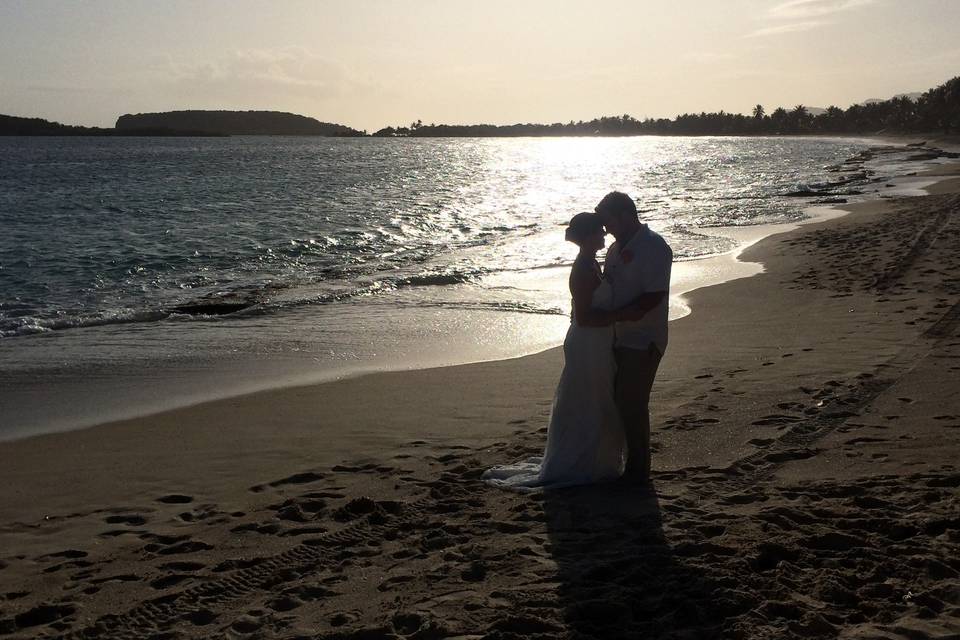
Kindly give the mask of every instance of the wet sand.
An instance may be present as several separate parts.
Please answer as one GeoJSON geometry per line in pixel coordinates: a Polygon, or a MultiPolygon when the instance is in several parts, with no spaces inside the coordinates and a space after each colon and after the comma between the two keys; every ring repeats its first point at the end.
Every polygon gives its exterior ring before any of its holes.
{"type": "Polygon", "coordinates": [[[706,638],[953,638],[960,634],[960,199],[958,179],[933,186],[933,195],[855,205],[852,214],[770,237],[750,247],[741,259],[764,263],[763,274],[695,291],[686,297],[694,313],[671,324],[671,343],[654,390],[654,488],[647,490],[616,484],[525,496],[493,489],[477,480],[486,467],[539,453],[561,361],[559,349],[517,359],[418,371],[376,374],[326,384],[264,392],[79,431],[0,444],[4,467],[0,498],[0,633],[8,637],[475,638],[585,637],[706,638]]]}

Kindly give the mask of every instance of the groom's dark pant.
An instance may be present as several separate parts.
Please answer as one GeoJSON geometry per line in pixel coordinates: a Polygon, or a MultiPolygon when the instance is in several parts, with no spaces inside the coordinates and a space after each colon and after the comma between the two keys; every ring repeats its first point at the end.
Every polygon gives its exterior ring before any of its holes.
{"type": "Polygon", "coordinates": [[[644,480],[649,478],[651,466],[649,398],[656,373],[662,356],[655,345],[651,343],[647,349],[615,348],[615,359],[617,366],[615,385],[615,399],[625,431],[628,449],[626,474],[636,479],[644,480]]]}

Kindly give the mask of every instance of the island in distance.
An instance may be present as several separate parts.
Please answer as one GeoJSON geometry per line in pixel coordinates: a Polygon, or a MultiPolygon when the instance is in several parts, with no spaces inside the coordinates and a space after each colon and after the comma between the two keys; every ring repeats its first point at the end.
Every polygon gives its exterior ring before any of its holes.
{"type": "Polygon", "coordinates": [[[202,131],[175,130],[167,128],[134,129],[120,131],[114,128],[90,127],[75,125],[67,125],[39,118],[20,117],[0,114],[0,136],[213,136],[218,134],[202,131]]]}
{"type": "Polygon", "coordinates": [[[312,118],[291,113],[272,111],[214,111],[190,110],[157,113],[125,114],[118,118],[115,128],[90,127],[67,125],[42,119],[0,115],[0,136],[219,136],[242,135],[288,135],[334,137],[362,136],[366,133],[343,125],[323,122],[312,118]]]}
{"type": "Polygon", "coordinates": [[[363,136],[365,133],[340,124],[322,122],[310,117],[284,112],[266,111],[186,110],[154,113],[126,114],[119,117],[114,128],[119,131],[154,129],[166,129],[184,131],[203,131],[218,135],[291,135],[341,137],[363,136]]]}

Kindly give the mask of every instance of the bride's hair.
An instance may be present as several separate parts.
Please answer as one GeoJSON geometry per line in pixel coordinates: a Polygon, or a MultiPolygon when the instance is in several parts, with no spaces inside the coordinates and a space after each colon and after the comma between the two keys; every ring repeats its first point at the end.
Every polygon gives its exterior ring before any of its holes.
{"type": "Polygon", "coordinates": [[[565,240],[577,244],[581,244],[582,240],[603,229],[602,223],[598,215],[592,212],[582,212],[575,215],[569,222],[565,232],[565,240]]]}

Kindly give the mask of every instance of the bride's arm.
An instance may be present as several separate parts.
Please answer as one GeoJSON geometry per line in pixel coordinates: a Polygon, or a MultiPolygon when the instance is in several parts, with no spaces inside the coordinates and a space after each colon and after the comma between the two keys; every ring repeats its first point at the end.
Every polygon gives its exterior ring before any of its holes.
{"type": "Polygon", "coordinates": [[[603,327],[621,321],[631,321],[638,320],[659,304],[665,295],[663,291],[645,293],[640,295],[629,304],[621,309],[610,311],[598,309],[592,306],[594,291],[599,285],[594,274],[585,270],[575,270],[571,275],[570,283],[574,306],[574,318],[579,326],[603,327]]]}
{"type": "Polygon", "coordinates": [[[592,307],[593,299],[593,294],[599,284],[596,275],[589,270],[574,268],[570,277],[570,286],[574,308],[574,319],[579,326],[602,327],[607,326],[621,319],[619,311],[606,311],[592,307]]]}

